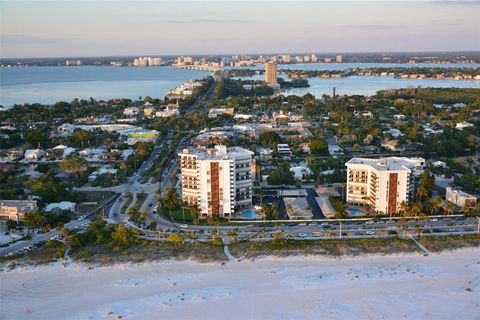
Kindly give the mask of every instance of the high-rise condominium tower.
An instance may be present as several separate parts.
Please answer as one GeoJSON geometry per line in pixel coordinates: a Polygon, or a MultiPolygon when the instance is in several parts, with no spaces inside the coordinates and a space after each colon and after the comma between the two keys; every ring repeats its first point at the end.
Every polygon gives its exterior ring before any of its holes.
{"type": "Polygon", "coordinates": [[[269,61],[265,66],[265,80],[268,85],[276,85],[278,84],[277,79],[277,63],[273,61],[269,61]]]}

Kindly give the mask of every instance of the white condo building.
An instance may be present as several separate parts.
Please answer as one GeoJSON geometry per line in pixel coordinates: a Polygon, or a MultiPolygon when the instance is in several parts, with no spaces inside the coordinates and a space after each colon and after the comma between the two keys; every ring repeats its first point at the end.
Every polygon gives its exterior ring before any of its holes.
{"type": "Polygon", "coordinates": [[[237,147],[232,147],[228,148],[223,145],[218,145],[213,148],[208,149],[204,148],[190,149],[185,149],[179,154],[182,174],[182,199],[192,205],[197,205],[200,211],[199,218],[216,217],[228,218],[232,217],[235,212],[244,208],[252,207],[252,172],[254,169],[254,163],[252,158],[253,152],[237,147]]]}
{"type": "Polygon", "coordinates": [[[388,158],[373,159],[365,158],[353,158],[346,163],[347,171],[347,202],[351,205],[365,206],[370,207],[372,211],[378,214],[393,214],[400,211],[400,204],[403,202],[408,203],[414,199],[418,179],[423,173],[425,166],[425,159],[421,158],[390,157],[388,158]]]}

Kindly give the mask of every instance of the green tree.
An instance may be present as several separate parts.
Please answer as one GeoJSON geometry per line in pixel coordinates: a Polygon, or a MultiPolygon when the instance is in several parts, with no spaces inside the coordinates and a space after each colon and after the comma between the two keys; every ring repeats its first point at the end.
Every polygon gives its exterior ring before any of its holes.
{"type": "Polygon", "coordinates": [[[440,209],[441,205],[441,199],[438,197],[435,198],[431,200],[430,201],[430,213],[433,214],[434,214],[440,209]]]}
{"type": "Polygon", "coordinates": [[[79,172],[87,168],[88,165],[85,159],[81,158],[77,156],[70,156],[66,158],[59,164],[59,168],[64,171],[68,172],[70,174],[74,174],[79,172]]]}
{"type": "Polygon", "coordinates": [[[224,242],[223,244],[223,239],[219,236],[215,236],[212,241],[212,244],[218,246],[223,246],[224,242]]]}
{"type": "Polygon", "coordinates": [[[111,233],[111,238],[114,243],[118,245],[128,246],[133,244],[135,242],[135,238],[132,232],[131,228],[128,228],[121,225],[118,225],[116,229],[116,230],[111,233]]]}
{"type": "Polygon", "coordinates": [[[310,149],[313,155],[314,154],[328,154],[328,145],[325,140],[326,139],[316,139],[311,142],[310,143],[310,149]]]}
{"type": "Polygon", "coordinates": [[[25,225],[27,228],[27,237],[29,234],[31,229],[37,228],[41,226],[42,226],[45,221],[45,218],[37,212],[36,211],[26,212],[23,221],[25,225]]]}
{"type": "Polygon", "coordinates": [[[449,215],[453,214],[454,210],[454,205],[450,202],[449,202],[445,205],[444,209],[445,213],[449,215]]]}
{"type": "Polygon", "coordinates": [[[16,228],[17,227],[17,223],[13,220],[7,220],[6,222],[6,226],[9,231],[10,231],[16,228]]]}
{"type": "Polygon", "coordinates": [[[277,144],[281,142],[281,139],[279,135],[275,132],[268,131],[259,135],[258,139],[261,144],[265,146],[267,146],[273,149],[275,149],[277,144]]]}
{"type": "Polygon", "coordinates": [[[168,240],[173,242],[176,243],[182,243],[184,242],[184,238],[178,233],[172,233],[168,236],[168,240]]]}

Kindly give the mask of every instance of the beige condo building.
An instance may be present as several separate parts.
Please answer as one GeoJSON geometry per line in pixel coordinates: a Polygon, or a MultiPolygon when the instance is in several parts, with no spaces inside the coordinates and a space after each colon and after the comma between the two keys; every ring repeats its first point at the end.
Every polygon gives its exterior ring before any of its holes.
{"type": "Polygon", "coordinates": [[[418,181],[422,174],[425,167],[425,160],[421,158],[391,157],[378,159],[362,158],[353,158],[346,163],[347,171],[347,204],[355,206],[362,206],[369,207],[375,214],[394,214],[401,211],[401,202],[410,203],[414,198],[418,181]]]}
{"type": "Polygon", "coordinates": [[[187,202],[190,205],[196,205],[200,211],[199,218],[204,219],[208,217],[214,217],[231,218],[235,213],[252,206],[252,172],[254,169],[254,162],[252,158],[253,153],[251,151],[237,147],[232,147],[228,148],[223,145],[217,145],[213,148],[207,148],[185,149],[179,153],[182,177],[182,200],[187,202]]]}

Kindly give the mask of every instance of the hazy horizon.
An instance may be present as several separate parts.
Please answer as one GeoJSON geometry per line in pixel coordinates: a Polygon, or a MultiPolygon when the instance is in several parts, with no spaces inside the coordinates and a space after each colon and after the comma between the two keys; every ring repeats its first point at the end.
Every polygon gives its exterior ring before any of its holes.
{"type": "Polygon", "coordinates": [[[303,1],[299,2],[269,1],[258,2],[242,1],[227,2],[223,1],[210,2],[190,1],[139,1],[134,3],[123,1],[16,1],[6,0],[1,2],[1,58],[129,56],[140,55],[205,55],[256,52],[260,53],[331,52],[428,52],[451,51],[480,51],[479,1],[422,1],[418,2],[386,1],[367,2],[355,1],[303,1]]]}

